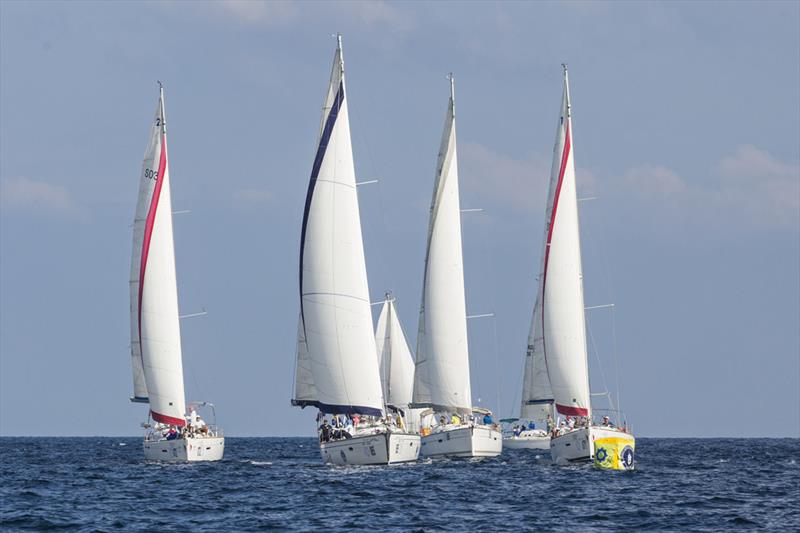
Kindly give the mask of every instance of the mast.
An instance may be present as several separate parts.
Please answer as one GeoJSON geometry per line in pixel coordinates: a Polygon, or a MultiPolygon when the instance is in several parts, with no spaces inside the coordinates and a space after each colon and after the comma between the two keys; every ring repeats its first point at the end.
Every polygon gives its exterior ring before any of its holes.
{"type": "Polygon", "coordinates": [[[164,89],[159,81],[159,99],[142,167],[138,202],[134,222],[131,276],[131,313],[132,353],[134,376],[134,401],[149,401],[152,418],[159,422],[180,426],[185,424],[185,402],[172,220],[171,196],[167,150],[164,89]],[[143,380],[145,396],[141,397],[143,380]]]}
{"type": "Polygon", "coordinates": [[[373,330],[352,150],[345,82],[341,35],[337,35],[337,45],[320,125],[319,140],[309,182],[302,222],[299,268],[299,285],[301,316],[298,340],[304,339],[308,358],[298,356],[297,378],[308,369],[312,384],[299,398],[297,387],[293,403],[300,406],[315,405],[325,413],[383,415],[383,399],[373,330]]]}
{"type": "Polygon", "coordinates": [[[558,413],[575,416],[591,416],[586,339],[579,225],[578,215],[570,98],[567,66],[563,64],[564,85],[560,116],[557,128],[546,215],[541,291],[542,301],[542,344],[549,379],[558,413]]]}
{"type": "Polygon", "coordinates": [[[463,270],[454,96],[454,78],[451,72],[448,76],[450,84],[450,93],[438,160],[429,221],[417,344],[416,367],[412,407],[431,407],[439,411],[448,411],[468,414],[472,411],[463,270]]]}

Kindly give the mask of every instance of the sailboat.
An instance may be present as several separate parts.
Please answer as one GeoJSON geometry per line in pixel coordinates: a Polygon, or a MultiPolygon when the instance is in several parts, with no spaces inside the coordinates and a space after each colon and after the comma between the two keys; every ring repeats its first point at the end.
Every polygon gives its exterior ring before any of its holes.
{"type": "Polygon", "coordinates": [[[454,77],[450,74],[450,94],[438,160],[429,223],[417,344],[416,364],[412,407],[429,409],[423,418],[421,456],[489,457],[499,455],[502,450],[502,435],[491,422],[489,415],[473,409],[471,395],[461,235],[454,96],[454,77]]]}
{"type": "MultiPolygon", "coordinates": [[[[591,461],[602,468],[615,469],[633,469],[635,440],[625,427],[616,427],[608,416],[603,416],[601,424],[593,421],[587,355],[585,315],[580,241],[568,72],[565,64],[563,68],[564,82],[561,108],[556,136],[547,205],[539,295],[541,303],[541,346],[557,413],[566,417],[553,431],[550,441],[551,459],[558,464],[591,461]]],[[[538,343],[534,337],[534,353],[538,343]]],[[[538,324],[532,330],[538,331],[538,324]]]]}
{"type": "Polygon", "coordinates": [[[299,270],[300,310],[293,405],[318,407],[320,450],[324,462],[335,464],[387,464],[414,461],[418,458],[420,436],[407,431],[395,417],[386,415],[373,328],[356,186],[345,85],[341,37],[338,36],[330,82],[325,99],[317,149],[306,197],[301,234],[299,270]]]}
{"type": "Polygon", "coordinates": [[[550,434],[555,418],[555,407],[543,350],[541,293],[542,287],[540,273],[539,280],[539,290],[535,301],[524,364],[522,397],[519,418],[509,420],[509,422],[521,422],[514,430],[504,435],[503,446],[509,449],[529,449],[550,450],[550,434]]]}
{"type": "Polygon", "coordinates": [[[147,460],[186,461],[212,461],[221,459],[224,452],[224,437],[215,424],[209,425],[198,416],[193,405],[188,414],[185,401],[172,221],[172,213],[163,86],[160,86],[158,102],[144,158],[133,230],[133,243],[130,284],[131,348],[134,389],[133,403],[149,403],[149,414],[155,423],[143,425],[148,431],[144,439],[144,453],[147,460]]]}
{"type": "Polygon", "coordinates": [[[405,334],[399,321],[395,303],[395,299],[391,293],[386,293],[377,326],[375,338],[381,376],[382,388],[387,409],[395,413],[412,432],[419,429],[419,414],[422,410],[409,408],[412,399],[415,364],[405,334]]]}

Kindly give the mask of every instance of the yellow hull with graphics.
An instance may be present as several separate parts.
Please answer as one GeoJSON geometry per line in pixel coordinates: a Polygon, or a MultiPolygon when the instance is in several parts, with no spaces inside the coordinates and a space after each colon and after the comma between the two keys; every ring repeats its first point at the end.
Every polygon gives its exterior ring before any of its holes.
{"type": "Polygon", "coordinates": [[[599,468],[611,470],[633,470],[634,466],[635,439],[629,435],[623,435],[621,436],[606,436],[598,438],[594,441],[594,465],[599,468]]]}

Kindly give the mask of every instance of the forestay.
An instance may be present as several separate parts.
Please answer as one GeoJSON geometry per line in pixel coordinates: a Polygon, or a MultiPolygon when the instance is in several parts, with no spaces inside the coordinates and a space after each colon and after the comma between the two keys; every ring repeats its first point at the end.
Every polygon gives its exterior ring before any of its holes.
{"type": "Polygon", "coordinates": [[[462,250],[453,80],[451,75],[451,90],[437,164],[436,177],[431,207],[425,261],[422,301],[420,311],[413,402],[414,406],[468,413],[472,410],[469,367],[462,250]]]}
{"type": "Polygon", "coordinates": [[[415,365],[406,338],[398,318],[393,298],[387,295],[380,314],[376,330],[376,345],[380,367],[382,387],[387,407],[399,410],[406,411],[412,399],[413,384],[415,365]]]}
{"type": "Polygon", "coordinates": [[[185,403],[172,221],[172,214],[164,106],[164,95],[161,89],[142,168],[138,201],[134,223],[130,286],[131,294],[131,338],[135,401],[149,401],[152,416],[156,421],[184,426],[185,403]]]}
{"type": "Polygon", "coordinates": [[[353,161],[341,45],[340,40],[334,59],[330,83],[324,103],[318,145],[307,193],[301,236],[300,273],[301,316],[315,391],[314,405],[329,413],[358,413],[379,416],[384,411],[370,305],[353,161]]]}
{"type": "Polygon", "coordinates": [[[544,258],[542,280],[542,318],[543,346],[550,383],[558,412],[565,415],[586,416],[590,413],[590,394],[589,389],[580,242],[569,92],[566,66],[564,72],[564,86],[560,116],[556,136],[546,215],[544,258]]]}

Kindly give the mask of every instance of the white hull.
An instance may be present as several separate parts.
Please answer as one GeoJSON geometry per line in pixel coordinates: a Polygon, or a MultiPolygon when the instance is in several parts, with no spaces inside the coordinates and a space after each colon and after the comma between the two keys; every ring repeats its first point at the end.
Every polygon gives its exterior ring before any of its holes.
{"type": "Polygon", "coordinates": [[[503,440],[500,432],[487,426],[454,426],[449,428],[445,428],[441,431],[436,431],[421,438],[422,445],[420,455],[424,457],[446,456],[465,457],[493,457],[498,455],[502,452],[503,440]]]}
{"type": "Polygon", "coordinates": [[[550,450],[550,436],[546,434],[544,435],[524,435],[503,438],[503,447],[509,449],[525,449],[550,450]]]}
{"type": "Polygon", "coordinates": [[[633,436],[620,430],[598,426],[592,426],[588,428],[578,428],[557,436],[550,439],[551,458],[554,463],[560,465],[585,462],[596,462],[597,442],[603,442],[610,441],[619,446],[619,450],[613,453],[622,454],[624,449],[630,448],[630,455],[625,457],[624,461],[620,460],[613,462],[620,467],[615,469],[633,469],[633,451],[635,444],[633,436]]]}
{"type": "Polygon", "coordinates": [[[159,461],[183,462],[216,461],[223,459],[224,449],[224,437],[188,437],[172,440],[144,441],[144,452],[146,460],[159,461]]]}
{"type": "Polygon", "coordinates": [[[420,435],[405,433],[377,433],[379,434],[357,436],[347,439],[320,443],[320,452],[323,459],[326,463],[338,465],[383,465],[417,461],[420,451],[420,435]]]}

